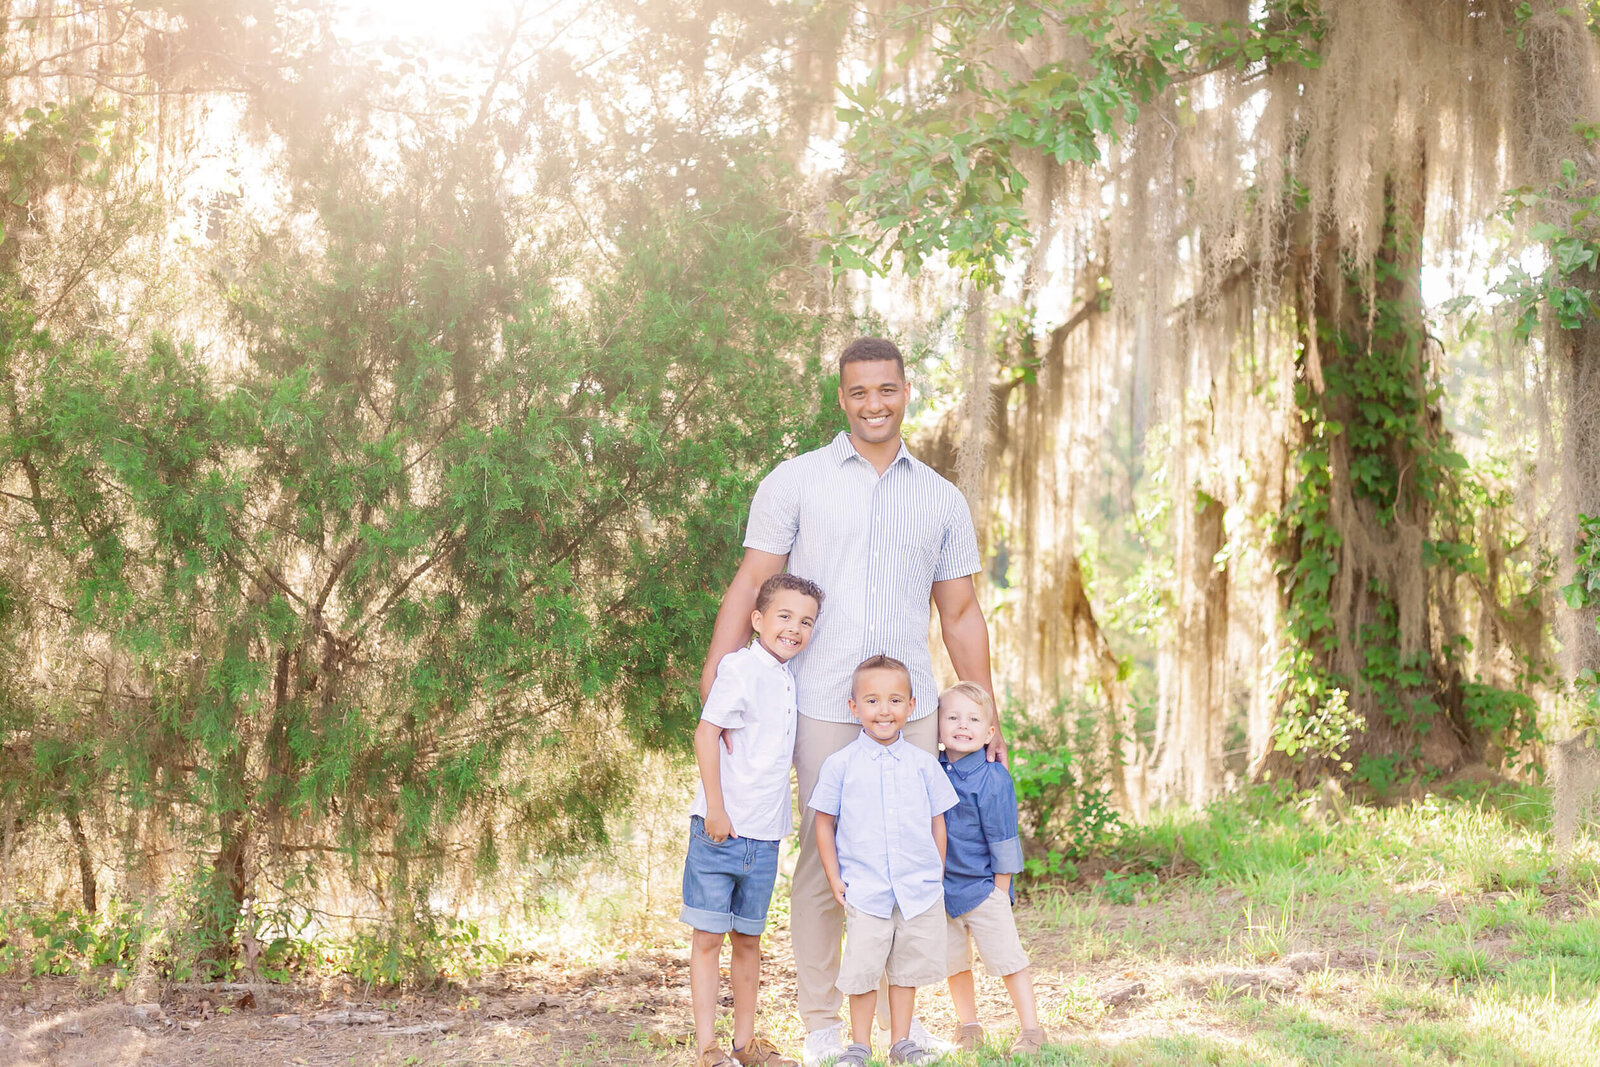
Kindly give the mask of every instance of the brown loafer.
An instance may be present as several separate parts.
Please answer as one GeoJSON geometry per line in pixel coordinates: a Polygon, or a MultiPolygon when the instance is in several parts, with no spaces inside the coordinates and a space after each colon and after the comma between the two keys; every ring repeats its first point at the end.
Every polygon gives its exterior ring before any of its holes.
{"type": "Polygon", "coordinates": [[[1034,1054],[1038,1053],[1048,1039],[1046,1031],[1041,1027],[1022,1029],[1010,1050],[1010,1055],[1034,1054]]]}
{"type": "Polygon", "coordinates": [[[983,1043],[984,1033],[981,1023],[977,1022],[959,1024],[951,1040],[958,1050],[970,1052],[978,1051],[983,1043]]]}
{"type": "Polygon", "coordinates": [[[755,1037],[742,1048],[735,1048],[733,1054],[738,1063],[750,1067],[799,1067],[798,1061],[782,1056],[774,1043],[763,1037],[755,1037]]]}

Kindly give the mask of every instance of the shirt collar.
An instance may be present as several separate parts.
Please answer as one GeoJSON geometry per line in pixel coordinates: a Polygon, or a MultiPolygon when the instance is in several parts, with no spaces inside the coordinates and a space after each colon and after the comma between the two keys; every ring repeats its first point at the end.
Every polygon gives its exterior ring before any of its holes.
{"type": "Polygon", "coordinates": [[[767,649],[758,638],[752,638],[750,646],[760,664],[765,667],[771,667],[787,671],[788,667],[787,662],[780,660],[767,649]]]}
{"type": "Polygon", "coordinates": [[[886,755],[894,757],[897,761],[902,759],[905,747],[908,743],[905,739],[903,730],[891,744],[885,746],[869,735],[863,727],[855,741],[868,750],[869,758],[876,760],[886,755]]]}
{"type": "Polygon", "coordinates": [[[948,754],[941,752],[941,760],[954,772],[964,779],[979,771],[988,761],[985,748],[979,748],[954,761],[948,760],[948,754]]]}
{"type": "MultiPolygon", "coordinates": [[[[866,461],[854,447],[847,431],[840,431],[828,447],[828,454],[838,465],[842,465],[853,457],[866,461]]],[[[909,467],[914,460],[902,440],[895,458],[890,465],[892,467],[903,462],[909,467]]]]}

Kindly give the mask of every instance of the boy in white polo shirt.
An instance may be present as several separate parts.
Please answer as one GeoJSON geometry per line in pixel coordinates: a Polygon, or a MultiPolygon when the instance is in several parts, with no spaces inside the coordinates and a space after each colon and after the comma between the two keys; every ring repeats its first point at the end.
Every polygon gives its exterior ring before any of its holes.
{"type": "Polygon", "coordinates": [[[792,828],[789,780],[797,717],[795,685],[787,663],[808,644],[824,595],[812,581],[781,572],[762,583],[750,621],[757,640],[721,659],[693,741],[702,783],[691,810],[690,838],[684,868],[682,921],[694,928],[689,976],[699,1067],[735,1067],[735,1063],[771,1067],[798,1067],[769,1041],[753,1034],[760,970],[760,941],[777,872],[779,842],[792,828]],[[715,1022],[720,984],[719,961],[724,934],[732,940],[730,971],[734,1012],[734,1057],[716,1045],[715,1022]]]}
{"type": "Polygon", "coordinates": [[[937,1058],[909,1036],[917,986],[938,983],[946,977],[947,936],[942,883],[946,840],[944,815],[959,799],[934,757],[906,741],[901,732],[915,705],[910,674],[903,662],[880,654],[861,663],[854,672],[849,707],[863,728],[855,740],[823,761],[809,805],[815,811],[816,843],[831,891],[846,915],[845,943],[836,986],[848,998],[852,1042],[835,1061],[837,1067],[864,1067],[871,1054],[871,1034],[880,977],[887,976],[890,1025],[889,1064],[923,1064],[937,1058]]]}

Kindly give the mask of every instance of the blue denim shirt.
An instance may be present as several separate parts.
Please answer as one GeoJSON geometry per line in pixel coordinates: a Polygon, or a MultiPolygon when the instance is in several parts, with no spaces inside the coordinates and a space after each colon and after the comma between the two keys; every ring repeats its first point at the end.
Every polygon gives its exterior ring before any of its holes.
{"type": "Polygon", "coordinates": [[[951,917],[958,917],[978,906],[994,891],[994,875],[1021,872],[1024,866],[1017,819],[1017,804],[1012,778],[1003,763],[988,761],[985,750],[980,748],[951,763],[943,753],[939,759],[958,798],[957,805],[946,813],[947,851],[943,882],[946,912],[951,917]]]}

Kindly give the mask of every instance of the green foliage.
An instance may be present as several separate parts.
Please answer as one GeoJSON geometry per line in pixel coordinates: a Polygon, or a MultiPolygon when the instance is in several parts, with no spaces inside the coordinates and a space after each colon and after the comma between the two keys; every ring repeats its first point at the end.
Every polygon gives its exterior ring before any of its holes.
{"type": "Polygon", "coordinates": [[[1536,702],[1525,693],[1508,690],[1475,681],[1461,684],[1464,717],[1469,727],[1496,743],[1503,754],[1502,761],[1508,770],[1533,769],[1532,747],[1545,739],[1538,725],[1536,702]]]}
{"type": "MultiPolygon", "coordinates": [[[[690,157],[740,161],[699,171],[686,190],[677,157],[605,169],[556,135],[536,145],[492,108],[475,125],[447,108],[395,138],[386,108],[361,105],[283,128],[282,218],[233,232],[214,281],[227,317],[199,348],[180,335],[129,342],[110,329],[45,326],[35,292],[13,276],[0,294],[0,466],[7,474],[8,555],[0,572],[0,638],[32,628],[49,640],[50,685],[0,686],[0,790],[28,827],[72,809],[166,828],[181,878],[167,949],[175,974],[228,975],[248,900],[265,892],[310,898],[330,876],[385,885],[390,901],[419,901],[447,866],[484,875],[538,856],[552,865],[603,840],[606,817],[629,793],[637,748],[683,746],[697,710],[694,684],[722,589],[737,562],[744,513],[759,477],[777,461],[826,438],[818,317],[802,310],[807,247],[786,199],[792,184],[770,141],[700,129],[677,144],[690,157]],[[563,171],[583,171],[595,227],[569,213],[563,171]]],[[[57,182],[110,157],[107,113],[88,102],[41,112],[5,143],[7,173],[24,185],[57,182]]],[[[377,976],[451,971],[428,952],[460,953],[457,935],[420,906],[395,921],[433,941],[351,951],[352,967],[377,976]]],[[[543,106],[540,82],[511,83],[490,74],[482,107],[543,106]]],[[[294,939],[270,942],[288,960],[294,939]]]]}
{"type": "MultiPolygon", "coordinates": [[[[1577,535],[1573,553],[1574,568],[1571,581],[1560,589],[1563,599],[1569,608],[1575,611],[1593,612],[1600,603],[1600,517],[1579,514],[1577,522],[1577,535]]],[[[1584,725],[1600,724],[1600,672],[1592,668],[1583,668],[1574,677],[1574,688],[1582,703],[1584,725]]],[[[1600,630],[1600,615],[1592,623],[1600,630]]]]}
{"type": "Polygon", "coordinates": [[[1547,312],[1561,329],[1576,330],[1600,313],[1594,280],[1600,269],[1600,193],[1593,178],[1582,178],[1573,160],[1562,160],[1560,179],[1545,188],[1523,186],[1507,192],[1501,214],[1512,224],[1529,221],[1527,236],[1543,245],[1548,257],[1544,269],[1532,274],[1514,260],[1507,265],[1507,276],[1494,289],[1509,300],[1516,316],[1516,334],[1523,342],[1530,338],[1547,312]]]}
{"type": "MultiPolygon", "coordinates": [[[[235,969],[213,966],[197,972],[195,950],[204,947],[182,936],[182,930],[164,930],[146,920],[146,910],[115,902],[93,915],[76,908],[34,912],[13,907],[0,908],[0,974],[106,976],[114,989],[132,982],[142,958],[159,977],[180,981],[201,977],[212,980],[236,977],[235,969]]],[[[485,935],[476,923],[448,917],[427,917],[420,923],[355,934],[347,938],[279,936],[263,944],[256,972],[267,981],[287,982],[342,973],[370,985],[392,986],[454,982],[474,977],[505,962],[508,952],[502,943],[485,935]]]]}
{"type": "Polygon", "coordinates": [[[445,917],[431,920],[421,928],[398,926],[374,933],[360,933],[349,939],[314,948],[314,957],[319,973],[347,974],[364,984],[388,987],[458,981],[480,975],[484,970],[504,963],[508,955],[502,944],[484,937],[476,923],[445,917]]]}
{"type": "Polygon", "coordinates": [[[1307,384],[1298,384],[1295,397],[1304,419],[1313,420],[1307,442],[1295,457],[1297,479],[1277,530],[1278,543],[1287,549],[1289,561],[1279,572],[1286,593],[1283,617],[1287,642],[1279,664],[1281,705],[1274,726],[1274,744],[1293,759],[1338,762],[1364,719],[1349,707],[1348,683],[1320,666],[1318,657],[1330,651],[1337,636],[1330,594],[1343,535],[1330,518],[1329,437],[1340,428],[1315,418],[1315,400],[1307,384]]]}
{"type": "MultiPolygon", "coordinates": [[[[1295,397],[1308,432],[1294,463],[1297,477],[1278,529],[1286,640],[1280,663],[1280,712],[1274,730],[1276,748],[1298,762],[1336,766],[1383,794],[1418,771],[1420,739],[1454,711],[1446,702],[1459,697],[1462,721],[1478,735],[1520,752],[1539,736],[1530,698],[1476,681],[1459,684],[1454,698],[1439,678],[1470,644],[1463,635],[1445,635],[1438,650],[1401,633],[1397,595],[1346,546],[1348,514],[1335,514],[1335,493],[1365,521],[1387,530],[1399,523],[1427,524],[1419,562],[1422,570],[1484,578],[1486,546],[1477,544],[1475,511],[1504,504],[1434,424],[1443,392],[1430,375],[1407,279],[1414,236],[1402,232],[1402,224],[1391,227],[1366,285],[1353,275],[1346,278],[1346,298],[1360,308],[1364,327],[1324,319],[1317,324],[1323,389],[1298,382],[1295,397]],[[1344,755],[1361,732],[1382,723],[1404,740],[1396,751],[1360,753],[1353,763],[1344,755]],[[1367,604],[1359,624],[1350,621],[1352,606],[1334,600],[1340,568],[1354,566],[1366,587],[1347,591],[1367,604]],[[1339,640],[1355,642],[1354,677],[1331,667],[1339,640]]],[[[1498,610],[1501,590],[1495,589],[1486,610],[1498,610]]]]}
{"type": "Polygon", "coordinates": [[[1103,784],[1106,771],[1095,744],[1100,715],[1071,701],[1061,701],[1042,714],[1030,715],[1011,703],[1004,709],[1005,732],[1011,756],[1011,773],[1018,800],[1019,823],[1027,850],[1026,872],[1030,877],[1073,879],[1077,873],[1076,863],[1113,841],[1122,828],[1121,818],[1110,802],[1110,790],[1103,784]]]}
{"type": "Polygon", "coordinates": [[[1136,120],[1139,108],[1178,83],[1210,70],[1291,63],[1314,68],[1323,24],[1316,5],[1306,0],[1278,0],[1257,6],[1248,21],[1211,23],[1192,20],[1176,2],[1027,1],[901,9],[889,25],[904,37],[897,64],[929,52],[939,67],[930,85],[913,98],[894,89],[887,70],[880,67],[844,91],[849,104],[837,113],[851,128],[845,149],[858,161],[850,198],[830,204],[830,255],[834,270],[887,271],[897,253],[910,274],[937,252],[980,284],[995,283],[998,265],[1032,238],[1021,200],[1027,182],[1017,161],[1026,152],[1040,152],[1061,164],[1099,161],[1102,138],[1115,138],[1120,124],[1136,120]],[[1011,75],[988,43],[998,37],[1024,44],[1047,33],[1066,33],[1084,43],[1089,55],[1080,66],[1054,61],[1020,76],[1011,75]]]}
{"type": "Polygon", "coordinates": [[[1096,891],[1110,904],[1127,906],[1132,905],[1149,892],[1155,889],[1157,882],[1157,876],[1147,871],[1129,873],[1113,871],[1107,871],[1102,877],[1101,883],[1096,887],[1096,891]]]}
{"type": "Polygon", "coordinates": [[[1173,810],[1140,825],[1129,827],[1108,857],[1125,869],[1172,870],[1181,864],[1201,878],[1227,883],[1267,883],[1279,873],[1304,872],[1307,862],[1326,853],[1334,835],[1308,818],[1296,800],[1298,796],[1281,781],[1257,786],[1217,799],[1200,810],[1173,810]]]}
{"type": "Polygon", "coordinates": [[[0,975],[22,973],[34,975],[73,975],[99,970],[109,971],[114,986],[120,986],[131,980],[140,951],[153,933],[138,909],[114,903],[93,915],[79,909],[29,910],[13,906],[0,908],[0,975]]]}

